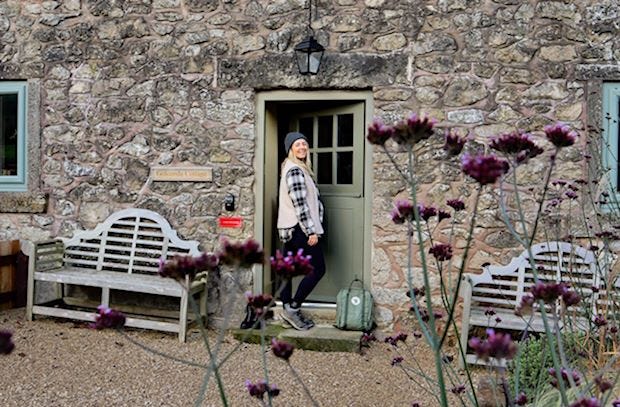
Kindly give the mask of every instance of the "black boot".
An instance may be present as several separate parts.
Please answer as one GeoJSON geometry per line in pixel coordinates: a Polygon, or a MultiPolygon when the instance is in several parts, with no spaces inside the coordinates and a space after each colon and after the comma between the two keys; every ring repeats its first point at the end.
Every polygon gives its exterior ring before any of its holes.
{"type": "Polygon", "coordinates": [[[255,313],[252,307],[248,304],[246,307],[246,314],[244,320],[241,322],[240,327],[242,329],[249,329],[253,328],[257,321],[257,318],[255,313]]]}

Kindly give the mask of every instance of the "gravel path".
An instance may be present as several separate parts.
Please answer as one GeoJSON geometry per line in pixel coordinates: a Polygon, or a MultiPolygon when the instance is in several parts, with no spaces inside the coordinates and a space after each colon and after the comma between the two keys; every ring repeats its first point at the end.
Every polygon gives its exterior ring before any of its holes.
{"type": "MultiPolygon", "coordinates": [[[[206,351],[197,331],[191,334],[186,344],[180,344],[175,335],[143,330],[128,330],[126,337],[116,331],[94,331],[84,324],[49,318],[39,318],[33,323],[25,321],[23,308],[0,312],[0,329],[8,329],[14,332],[15,349],[9,356],[0,356],[0,406],[193,406],[203,378],[203,370],[149,353],[131,342],[128,337],[160,351],[168,353],[178,358],[204,363],[208,360],[206,351]]],[[[396,354],[387,344],[376,342],[363,355],[348,353],[327,353],[296,350],[289,362],[299,374],[320,406],[410,406],[413,401],[418,401],[423,406],[436,406],[437,402],[406,376],[400,368],[391,366],[392,359],[396,354]]],[[[222,370],[222,377],[230,406],[260,405],[259,401],[249,396],[244,384],[246,378],[255,381],[263,378],[262,353],[259,345],[243,344],[225,364],[222,370]]],[[[281,393],[274,401],[273,406],[301,406],[312,405],[286,363],[268,352],[266,356],[269,367],[270,381],[281,389],[281,393]]],[[[434,368],[427,348],[417,342],[412,350],[416,360],[431,373],[434,368]]],[[[211,380],[203,406],[221,406],[217,389],[211,380]]],[[[221,352],[227,353],[239,343],[228,335],[222,345],[221,352]]],[[[408,353],[403,355],[407,361],[413,356],[408,353]]],[[[415,345],[410,337],[408,345],[415,345]]]]}

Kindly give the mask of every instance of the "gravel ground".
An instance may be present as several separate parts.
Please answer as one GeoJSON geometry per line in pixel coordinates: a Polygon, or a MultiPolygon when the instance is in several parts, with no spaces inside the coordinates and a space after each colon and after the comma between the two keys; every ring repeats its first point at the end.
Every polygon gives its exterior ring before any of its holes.
{"type": "MultiPolygon", "coordinates": [[[[186,365],[143,350],[129,340],[134,339],[158,351],[199,363],[209,360],[204,345],[197,332],[192,332],[186,344],[180,344],[175,335],[143,330],[128,330],[126,337],[116,331],[98,331],[90,329],[84,324],[49,318],[39,318],[31,323],[24,320],[25,310],[21,308],[0,312],[0,328],[14,331],[15,350],[9,356],[0,356],[0,406],[193,406],[202,382],[204,369],[186,365]]],[[[391,366],[394,350],[384,343],[376,342],[362,354],[344,353],[327,353],[295,350],[290,362],[320,406],[410,406],[414,400],[425,406],[437,406],[437,401],[408,378],[400,368],[391,366]]],[[[264,377],[260,345],[242,344],[222,368],[222,378],[230,406],[260,405],[259,401],[249,396],[244,384],[246,379],[256,381],[264,377]]],[[[312,405],[286,363],[267,352],[270,381],[281,389],[281,394],[273,402],[273,406],[301,406],[312,405]]],[[[406,363],[413,358],[428,372],[435,370],[428,349],[409,338],[410,349],[404,355],[406,363]]],[[[203,406],[221,406],[217,388],[211,379],[203,406]]],[[[227,335],[222,343],[220,354],[229,353],[239,342],[227,335]]],[[[217,333],[210,332],[212,341],[217,333]]]]}

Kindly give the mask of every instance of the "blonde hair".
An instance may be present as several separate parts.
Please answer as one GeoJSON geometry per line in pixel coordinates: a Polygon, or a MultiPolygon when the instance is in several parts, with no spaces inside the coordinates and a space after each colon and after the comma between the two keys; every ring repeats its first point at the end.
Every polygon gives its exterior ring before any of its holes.
{"type": "Polygon", "coordinates": [[[304,160],[301,160],[296,157],[292,149],[290,149],[287,156],[281,166],[282,170],[287,160],[291,161],[291,162],[300,167],[312,177],[316,182],[316,178],[312,168],[311,160],[308,158],[310,154],[309,151],[304,160]]]}

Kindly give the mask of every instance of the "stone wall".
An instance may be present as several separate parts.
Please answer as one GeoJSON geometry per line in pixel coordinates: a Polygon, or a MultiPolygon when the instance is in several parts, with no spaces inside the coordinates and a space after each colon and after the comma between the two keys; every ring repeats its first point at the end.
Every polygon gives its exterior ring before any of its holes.
{"type": "MultiPolygon", "coordinates": [[[[582,131],[588,116],[588,89],[604,79],[619,80],[618,1],[417,0],[318,0],[313,26],[318,40],[328,49],[321,72],[317,77],[300,77],[292,64],[292,48],[307,35],[307,3],[299,0],[254,1],[240,0],[0,0],[0,80],[25,79],[40,83],[40,163],[40,181],[29,194],[0,194],[0,202],[32,202],[33,213],[0,213],[0,239],[37,239],[53,236],[69,236],[77,229],[90,228],[121,207],[136,206],[155,210],[167,217],[183,237],[200,240],[204,250],[213,250],[222,231],[216,226],[226,192],[235,193],[244,225],[233,237],[250,236],[254,229],[255,203],[255,93],[264,89],[373,89],[376,114],[391,122],[414,110],[437,117],[441,126],[471,133],[480,147],[489,136],[518,128],[539,133],[543,125],[559,119],[582,131]],[[154,182],[148,177],[152,165],[188,164],[212,167],[213,182],[154,182]],[[588,72],[602,70],[607,74],[590,76],[588,72]]],[[[384,154],[375,150],[373,180],[373,239],[372,284],[381,320],[388,323],[406,307],[404,293],[404,233],[388,220],[393,198],[405,190],[384,154]]],[[[423,183],[421,192],[424,202],[442,204],[446,198],[461,197],[471,203],[473,184],[464,183],[454,161],[443,160],[439,136],[421,147],[416,171],[423,183]]],[[[497,208],[497,188],[485,189],[469,270],[476,270],[483,262],[506,262],[516,251],[514,242],[502,227],[497,208]]],[[[560,156],[562,178],[581,178],[580,149],[570,148],[560,156]]],[[[519,175],[522,190],[538,182],[548,156],[529,164],[519,175]]],[[[468,215],[458,219],[461,240],[468,215]]],[[[531,199],[525,201],[529,212],[535,207],[531,199]]]]}

